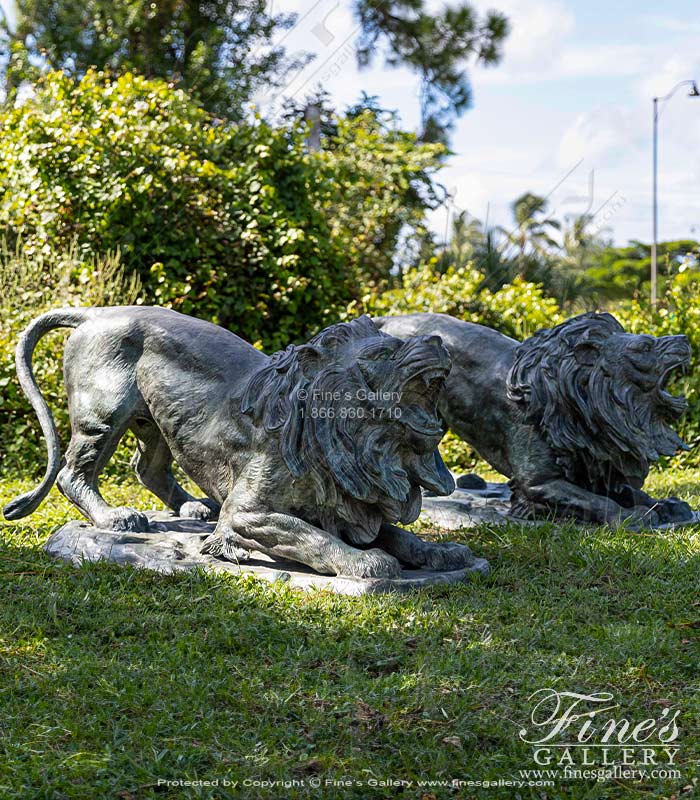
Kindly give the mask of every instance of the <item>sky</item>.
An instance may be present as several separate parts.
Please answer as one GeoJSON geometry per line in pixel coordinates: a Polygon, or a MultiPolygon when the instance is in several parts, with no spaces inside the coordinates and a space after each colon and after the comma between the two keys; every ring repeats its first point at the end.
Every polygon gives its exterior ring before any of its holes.
{"type": "MultiPolygon", "coordinates": [[[[595,214],[593,227],[623,245],[630,239],[652,239],[652,96],[667,94],[680,80],[700,79],[700,8],[695,0],[614,0],[471,0],[476,9],[494,8],[507,14],[512,30],[499,66],[470,68],[474,105],[459,120],[450,141],[454,154],[437,178],[453,199],[431,216],[431,226],[442,236],[456,212],[463,209],[489,224],[508,227],[512,220],[510,203],[526,190],[548,197],[551,213],[562,220],[583,213],[595,214]]],[[[354,44],[359,32],[350,0],[268,0],[273,12],[298,12],[297,25],[276,37],[290,52],[313,51],[318,57],[299,74],[291,75],[283,93],[299,100],[321,85],[340,109],[357,100],[363,90],[378,96],[385,107],[399,110],[405,128],[418,128],[418,78],[406,69],[385,69],[379,53],[374,67],[360,71],[355,64],[354,44]]],[[[700,98],[689,98],[683,87],[663,107],[660,123],[659,180],[659,239],[700,238],[700,98]]],[[[265,93],[256,99],[263,110],[276,108],[280,98],[265,93]]],[[[10,0],[0,0],[6,9],[10,0]]]]}
{"type": "MultiPolygon", "coordinates": [[[[472,0],[477,9],[495,8],[508,14],[512,28],[501,64],[495,67],[470,69],[474,104],[458,122],[450,143],[454,154],[438,178],[453,198],[451,209],[441,208],[430,220],[436,231],[443,233],[453,214],[461,208],[489,224],[508,226],[511,221],[510,202],[524,192],[531,191],[549,198],[551,212],[562,220],[585,212],[595,214],[594,227],[623,245],[630,239],[652,239],[652,97],[668,93],[680,80],[700,79],[700,8],[695,0],[670,0],[664,4],[647,0],[472,0]]],[[[359,30],[347,0],[271,0],[274,11],[299,11],[296,28],[283,35],[288,50],[312,50],[318,54],[315,61],[291,80],[285,91],[299,99],[320,84],[340,108],[356,100],[363,89],[378,96],[385,107],[398,109],[406,128],[418,127],[417,78],[405,69],[384,69],[380,55],[373,69],[358,71],[352,49],[359,30]]],[[[659,239],[700,238],[700,98],[689,98],[683,87],[664,106],[660,120],[659,197],[659,239]]],[[[263,108],[272,98],[262,97],[263,108]]]]}

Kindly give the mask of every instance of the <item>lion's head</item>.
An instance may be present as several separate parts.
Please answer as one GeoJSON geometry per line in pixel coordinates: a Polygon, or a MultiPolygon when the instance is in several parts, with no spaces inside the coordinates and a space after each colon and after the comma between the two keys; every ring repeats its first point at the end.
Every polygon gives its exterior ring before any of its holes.
{"type": "Polygon", "coordinates": [[[294,479],[310,478],[315,496],[315,521],[328,531],[343,534],[354,543],[372,542],[382,522],[412,522],[420,515],[422,486],[443,495],[454,491],[453,481],[436,448],[444,432],[437,410],[438,397],[451,367],[450,357],[438,336],[416,337],[403,341],[379,331],[367,316],[325,329],[306,345],[292,346],[273,355],[267,365],[251,377],[240,407],[268,432],[278,434],[282,456],[294,479]]]}
{"type": "Polygon", "coordinates": [[[555,452],[568,480],[597,492],[615,488],[624,482],[640,489],[648,473],[650,463],[665,455],[671,455],[686,446],[666,422],[680,417],[687,405],[684,397],[674,397],[666,389],[671,373],[678,368],[684,370],[689,366],[690,348],[686,336],[656,336],[627,334],[618,321],[608,313],[585,313],[550,329],[541,331],[520,346],[508,376],[508,397],[523,407],[527,421],[541,429],[555,452]]]}

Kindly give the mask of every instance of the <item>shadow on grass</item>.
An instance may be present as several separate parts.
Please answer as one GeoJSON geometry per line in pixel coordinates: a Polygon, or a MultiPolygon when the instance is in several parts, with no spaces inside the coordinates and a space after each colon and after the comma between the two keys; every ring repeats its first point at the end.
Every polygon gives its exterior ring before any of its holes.
{"type": "MultiPolygon", "coordinates": [[[[456,587],[439,587],[408,596],[348,598],[321,593],[307,594],[249,579],[193,573],[167,576],[106,564],[87,564],[79,569],[49,560],[37,547],[21,544],[37,540],[29,527],[7,526],[7,543],[0,548],[0,619],[4,757],[0,765],[0,795],[10,797],[188,797],[182,786],[158,787],[158,780],[217,780],[219,785],[186,790],[191,796],[304,797],[310,795],[309,779],[412,780],[404,796],[420,798],[415,780],[510,779],[534,765],[531,748],[517,738],[531,711],[530,694],[549,685],[572,691],[613,691],[624,715],[640,719],[659,701],[679,707],[688,745],[683,752],[684,786],[697,774],[698,743],[690,735],[700,720],[697,685],[698,642],[692,624],[697,618],[698,533],[685,531],[648,536],[605,530],[586,532],[571,526],[483,528],[456,535],[492,562],[493,576],[456,587]],[[292,781],[288,786],[223,787],[223,781],[292,781]]],[[[561,782],[547,797],[618,797],[619,785],[561,782]]],[[[323,797],[396,796],[396,787],[363,785],[325,788],[323,797]]],[[[542,789],[522,789],[521,796],[542,797],[542,789]]],[[[644,786],[652,795],[678,786],[644,786]]]]}

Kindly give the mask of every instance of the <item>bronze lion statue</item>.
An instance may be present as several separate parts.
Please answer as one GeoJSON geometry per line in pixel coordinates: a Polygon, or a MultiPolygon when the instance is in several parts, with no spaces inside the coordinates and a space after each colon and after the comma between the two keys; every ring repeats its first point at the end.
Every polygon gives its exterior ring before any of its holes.
{"type": "Polygon", "coordinates": [[[618,523],[626,519],[635,526],[692,520],[689,505],[674,498],[658,500],[641,491],[652,462],[686,447],[668,423],[678,419],[687,406],[684,398],[672,396],[666,388],[673,371],[688,369],[691,348],[685,335],[657,337],[626,333],[618,321],[608,313],[586,313],[539,332],[522,344],[489,328],[442,315],[429,313],[376,319],[374,324],[393,336],[439,335],[452,355],[453,366],[438,408],[449,429],[472,446],[494,468],[509,478],[512,490],[511,513],[517,516],[571,516],[600,523],[618,523]]]}
{"type": "Polygon", "coordinates": [[[132,508],[111,508],[99,493],[98,477],[124,434],[131,428],[139,442],[134,467],[141,482],[179,515],[206,518],[218,516],[218,525],[204,545],[205,551],[231,559],[245,559],[251,550],[295,560],[323,573],[373,577],[397,577],[402,566],[453,569],[473,566],[476,561],[468,547],[453,543],[431,544],[393,524],[413,522],[420,514],[422,487],[444,495],[455,486],[436,449],[444,432],[436,405],[452,362],[437,335],[398,339],[379,331],[367,317],[331,326],[307,343],[268,356],[218,326],[159,307],[118,307],[55,310],[38,317],[24,332],[16,349],[19,380],[40,420],[50,455],[45,476],[38,488],[9,502],[3,510],[7,520],[26,516],[38,506],[54,483],[96,527],[128,531],[148,531],[148,517],[132,508]],[[72,435],[63,463],[53,417],[35,382],[31,364],[33,350],[44,333],[61,326],[75,329],[65,345],[64,368],[72,435]],[[199,500],[186,493],[170,471],[174,459],[209,499],[199,500]]]}

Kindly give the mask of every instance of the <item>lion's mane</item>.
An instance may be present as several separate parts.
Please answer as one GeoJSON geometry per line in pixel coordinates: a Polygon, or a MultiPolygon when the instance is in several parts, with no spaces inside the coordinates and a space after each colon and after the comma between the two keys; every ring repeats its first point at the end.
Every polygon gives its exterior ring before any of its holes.
{"type": "Polygon", "coordinates": [[[377,364],[380,371],[392,369],[391,356],[399,342],[376,328],[369,318],[361,317],[348,323],[341,323],[327,329],[304,345],[291,346],[271,356],[269,363],[252,376],[241,402],[241,409],[268,433],[275,433],[279,438],[281,454],[293,478],[309,478],[315,495],[317,519],[312,520],[329,532],[344,534],[354,543],[367,543],[375,538],[382,522],[412,522],[418,517],[421,507],[421,484],[414,479],[416,475],[426,475],[426,483],[446,469],[435,452],[420,456],[401,447],[399,427],[386,416],[387,403],[380,400],[359,399],[369,388],[357,362],[360,357],[377,364]],[[337,355],[353,353],[353,360],[337,355]]]}
{"type": "Polygon", "coordinates": [[[591,312],[574,317],[553,328],[540,331],[519,347],[507,379],[508,397],[523,407],[526,421],[541,429],[569,481],[598,492],[616,490],[624,482],[640,489],[652,463],[662,455],[671,455],[683,446],[681,439],[664,421],[662,404],[653,395],[624,380],[615,369],[606,370],[602,354],[592,365],[576,359],[575,348],[580,345],[602,346],[606,339],[625,330],[611,314],[591,312]]]}

